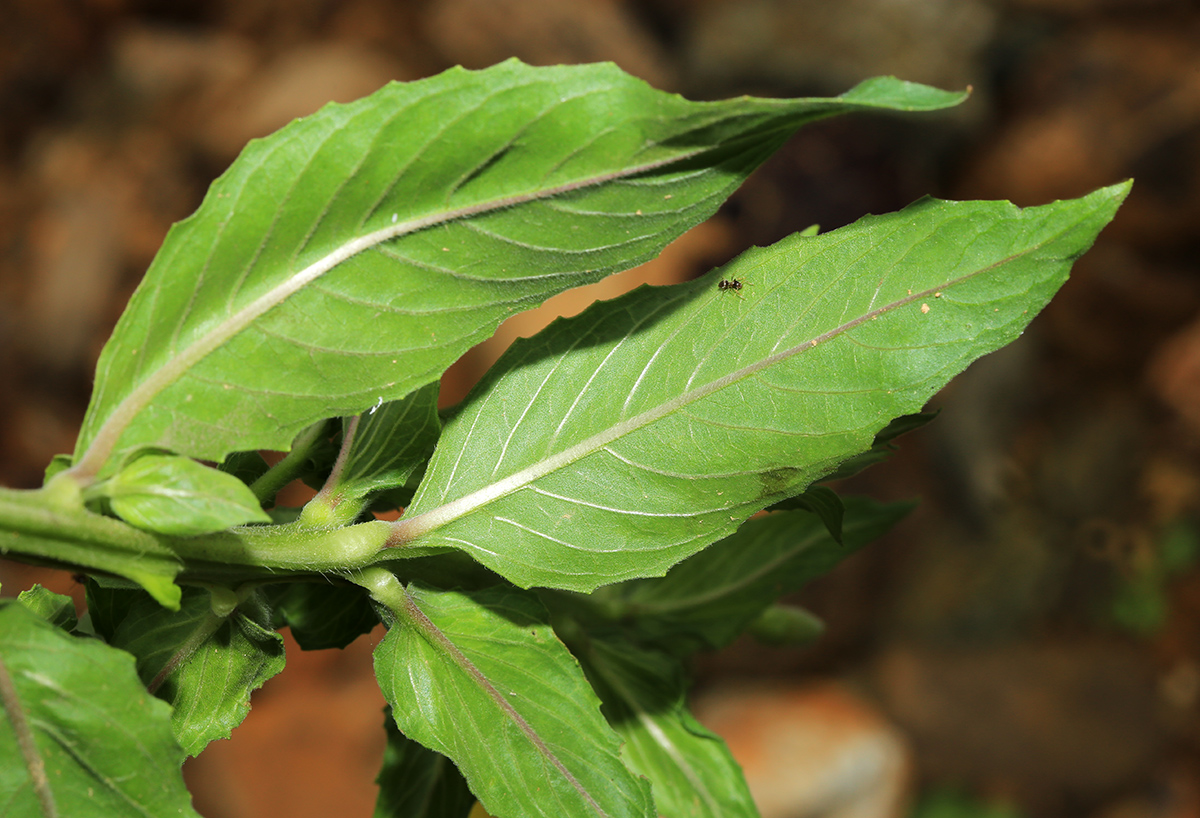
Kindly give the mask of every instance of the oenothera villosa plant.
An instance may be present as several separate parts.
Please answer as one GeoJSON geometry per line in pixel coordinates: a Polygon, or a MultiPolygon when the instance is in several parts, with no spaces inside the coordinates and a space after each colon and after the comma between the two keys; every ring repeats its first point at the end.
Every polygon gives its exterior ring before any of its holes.
{"type": "Polygon", "coordinates": [[[341,647],[383,622],[374,668],[390,708],[377,816],[466,816],[477,800],[494,816],[754,816],[755,808],[724,743],[693,721],[685,706],[685,663],[694,650],[724,646],[746,629],[780,638],[811,627],[803,612],[773,604],[890,527],[908,508],[837,496],[818,483],[879,460],[932,394],[973,360],[1013,340],[1050,298],[1128,193],[1127,183],[1045,207],[928,200],[827,233],[801,232],[683,285],[640,288],[513,344],[460,405],[438,413],[437,381],[450,364],[509,317],[558,293],[641,263],[713,212],[747,175],[803,124],[846,112],[942,110],[965,96],[884,77],[866,81],[838,98],[694,102],[654,90],[610,65],[534,68],[512,61],[481,72],[454,70],[420,82],[394,83],[358,103],[330,106],[248,146],[189,218],[173,227],[99,359],[92,399],[73,454],[55,459],[42,490],[0,490],[0,546],[7,556],[85,574],[87,614],[78,620],[70,600],[36,587],[0,606],[0,811],[7,815],[194,815],[179,766],[244,719],[252,690],[283,669],[282,626],[306,649],[341,647]],[[274,506],[277,491],[298,478],[320,488],[302,510],[274,506]],[[400,508],[404,514],[387,523],[373,512],[400,508]],[[260,450],[288,453],[269,467],[260,450]]]}

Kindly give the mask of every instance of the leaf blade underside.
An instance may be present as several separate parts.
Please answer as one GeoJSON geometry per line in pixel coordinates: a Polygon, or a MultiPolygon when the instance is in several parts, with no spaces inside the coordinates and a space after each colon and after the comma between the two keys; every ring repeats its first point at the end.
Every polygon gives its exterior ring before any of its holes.
{"type": "Polygon", "coordinates": [[[136,677],[132,657],[92,639],[69,636],[12,600],[0,601],[0,702],[8,717],[0,721],[0,812],[13,818],[86,815],[125,816],[177,816],[197,818],[179,770],[185,755],[172,736],[168,706],[149,695],[136,677]]]}
{"type": "Polygon", "coordinates": [[[1012,341],[1062,284],[1074,260],[1087,249],[1122,201],[1129,186],[1119,185],[1077,200],[1021,210],[1007,203],[921,201],[895,214],[869,218],[819,237],[796,236],[745,255],[695,282],[666,288],[644,288],[553,325],[531,340],[516,343],[480,384],[445,430],[408,514],[395,523],[391,543],[461,549],[516,584],[588,591],[609,582],[661,574],[675,562],[732,533],[751,514],[800,490],[864,449],[892,418],[913,412],[971,361],[1012,341]],[[717,286],[732,276],[753,285],[735,294],[717,286]]]}
{"type": "Polygon", "coordinates": [[[839,98],[815,100],[737,100],[700,104],[654,90],[610,65],[536,68],[510,61],[483,71],[452,70],[423,81],[391,84],[357,103],[330,106],[250,145],[210,190],[198,212],[173,227],[100,358],[93,397],[76,447],[74,473],[81,482],[112,471],[123,454],[148,445],[215,462],[234,450],[285,449],[299,429],[321,418],[352,415],[434,381],[463,351],[489,336],[503,319],[556,293],[650,259],[680,233],[710,215],[746,174],[805,122],[856,109],[931,110],[957,104],[964,96],[883,78],[839,98]]]}
{"type": "Polygon", "coordinates": [[[540,603],[532,594],[501,586],[470,593],[445,591],[411,585],[407,592],[410,605],[375,651],[376,674],[402,733],[453,760],[482,804],[497,818],[600,816],[641,816],[653,815],[648,783],[630,774],[618,754],[619,740],[600,715],[599,703],[574,658],[556,638],[540,603]]]}

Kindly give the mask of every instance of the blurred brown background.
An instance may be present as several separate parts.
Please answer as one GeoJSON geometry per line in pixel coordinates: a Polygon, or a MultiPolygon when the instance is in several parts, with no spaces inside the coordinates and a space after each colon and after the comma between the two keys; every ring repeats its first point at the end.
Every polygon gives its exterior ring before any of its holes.
{"type": "MultiPolygon", "coordinates": [[[[919,118],[843,118],[809,128],[766,164],[714,219],[681,239],[655,264],[590,291],[610,296],[635,280],[676,281],[816,222],[826,230],[926,195],[1042,203],[1136,176],[1134,194],[1064,290],[1019,342],[971,368],[933,402],[943,411],[935,424],[903,441],[900,455],[843,487],[887,499],[921,496],[923,505],[896,532],[799,596],[829,624],[825,637],[806,650],[765,648],[746,641],[697,663],[700,711],[732,741],[768,817],[1001,815],[1129,817],[1200,816],[1200,9],[1178,0],[409,0],[0,0],[0,484],[35,487],[52,454],[71,451],[99,349],[170,224],[190,212],[244,143],[332,100],[350,101],[393,79],[417,79],[458,63],[479,68],[513,55],[535,64],[612,60],[657,86],[692,96],[835,94],[876,73],[975,91],[956,112],[919,118]]],[[[209,817],[369,815],[382,743],[380,697],[369,672],[373,635],[342,652],[303,654],[289,642],[289,670],[259,691],[247,724],[186,767],[199,810],[209,817]]],[[[0,562],[7,596],[37,580],[71,593],[71,578],[0,562]]],[[[454,368],[445,389],[452,400],[496,353],[495,344],[454,368]]],[[[503,329],[504,339],[533,330],[519,322],[503,329]]],[[[578,310],[578,295],[554,309],[578,310]]]]}

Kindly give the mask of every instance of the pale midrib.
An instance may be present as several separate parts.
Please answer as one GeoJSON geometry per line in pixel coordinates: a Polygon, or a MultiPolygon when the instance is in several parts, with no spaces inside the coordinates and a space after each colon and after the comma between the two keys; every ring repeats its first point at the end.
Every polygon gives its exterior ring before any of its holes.
{"type": "Polygon", "coordinates": [[[384,242],[440,224],[472,217],[602,184],[646,172],[696,156],[709,148],[698,148],[691,151],[607,173],[523,194],[486,201],[481,203],[391,225],[349,241],[258,297],[219,323],[146,378],[117,405],[96,433],[84,454],[68,472],[81,484],[89,483],[105,464],[128,425],[163,391],[174,383],[202,360],[248,327],[261,316],[323,275],[354,256],[384,242]]]}
{"type": "Polygon", "coordinates": [[[46,773],[45,764],[16,689],[2,657],[0,657],[0,702],[14,732],[19,751],[29,776],[30,785],[36,797],[42,815],[46,818],[57,818],[58,812],[53,792],[46,773]]]}
{"type": "Polygon", "coordinates": [[[402,518],[395,522],[387,544],[391,547],[403,545],[518,490],[611,444],[623,437],[652,424],[689,405],[780,362],[813,348],[883,314],[950,288],[1009,261],[1011,256],[954,279],[904,297],[865,313],[826,332],[748,365],[611,426],[602,431],[504,478],[443,505],[409,518],[402,518]]]}
{"type": "Polygon", "coordinates": [[[555,754],[532,726],[496,688],[489,679],[436,624],[429,619],[409,593],[404,589],[404,612],[413,624],[435,648],[441,650],[462,672],[466,674],[521,732],[534,747],[563,777],[597,815],[607,818],[608,814],[585,787],[555,754]]]}

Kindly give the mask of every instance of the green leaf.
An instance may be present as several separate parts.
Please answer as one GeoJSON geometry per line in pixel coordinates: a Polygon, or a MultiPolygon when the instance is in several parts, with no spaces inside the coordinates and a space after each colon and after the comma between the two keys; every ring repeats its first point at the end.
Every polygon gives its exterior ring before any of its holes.
{"type": "Polygon", "coordinates": [[[242,601],[228,616],[214,612],[209,591],[190,587],[185,589],[180,611],[166,612],[144,596],[135,601],[114,634],[112,644],[137,656],[137,673],[150,689],[173,706],[171,722],[180,745],[194,757],[211,741],[227,737],[248,713],[250,693],[283,669],[285,661],[282,637],[263,625],[267,617],[265,610],[257,608],[253,598],[242,601]]]}
{"type": "Polygon", "coordinates": [[[187,458],[170,455],[150,454],[138,458],[120,471],[103,486],[113,512],[129,523],[143,529],[175,536],[192,536],[220,531],[250,522],[270,522],[270,517],[263,511],[251,490],[233,475],[210,468],[187,458]]]}
{"type": "Polygon", "coordinates": [[[744,98],[699,104],[653,89],[609,64],[534,68],[512,60],[477,73],[457,68],[418,82],[393,84],[349,105],[330,105],[263,140],[252,141],[212,188],[197,213],[173,227],[100,357],[94,393],[77,444],[74,477],[80,482],[108,473],[129,451],[152,446],[219,463],[232,450],[285,449],[299,430],[322,417],[354,415],[436,380],[448,365],[514,313],[535,306],[554,294],[649,260],[679,234],[708,217],[748,173],[805,123],[853,110],[933,110],[955,105],[966,96],[884,78],[872,81],[839,98],[782,100],[744,98]]]}
{"type": "Polygon", "coordinates": [[[467,818],[476,801],[465,781],[452,762],[444,756],[427,749],[400,733],[388,708],[385,720],[387,740],[382,769],[377,779],[380,789],[374,814],[375,818],[467,818]]]}
{"type": "Polygon", "coordinates": [[[719,648],[728,644],[784,594],[791,593],[832,569],[839,562],[881,535],[912,509],[911,503],[878,504],[865,498],[845,497],[844,545],[835,542],[817,516],[804,511],[778,512],[746,522],[737,533],[674,567],[664,578],[630,582],[613,591],[623,599],[623,611],[640,639],[658,644],[671,653],[682,654],[701,648],[719,648]]]}
{"type": "MultiPolygon", "coordinates": [[[[868,467],[887,459],[897,447],[892,444],[894,440],[902,435],[920,428],[929,423],[938,415],[937,411],[898,416],[876,434],[871,447],[867,450],[844,461],[832,472],[822,477],[823,481],[833,481],[847,478],[856,474],[868,467]]],[[[786,501],[771,508],[786,508],[786,501]]]]}
{"type": "Polygon", "coordinates": [[[237,452],[230,455],[218,466],[218,470],[232,475],[244,483],[249,485],[263,476],[270,468],[260,452],[237,452]]]}
{"type": "Polygon", "coordinates": [[[437,408],[439,384],[435,383],[417,390],[401,400],[382,404],[361,415],[345,420],[341,459],[316,497],[305,506],[304,523],[317,527],[348,524],[361,512],[368,496],[383,491],[404,488],[416,473],[423,469],[434,449],[441,429],[437,408]]]}
{"type": "Polygon", "coordinates": [[[8,818],[45,818],[50,815],[107,817],[186,816],[197,818],[179,770],[185,756],[171,733],[169,708],[146,692],[134,672],[133,658],[94,639],[72,637],[10,600],[0,600],[0,702],[7,718],[0,718],[0,810],[8,818]]]}
{"type": "Polygon", "coordinates": [[[839,497],[833,490],[823,486],[811,486],[801,494],[772,505],[769,510],[804,510],[812,512],[820,518],[835,541],[841,544],[844,513],[844,507],[839,497]]]}
{"type": "Polygon", "coordinates": [[[279,588],[280,592],[273,602],[276,614],[291,630],[293,636],[303,650],[344,648],[360,636],[371,631],[380,621],[362,588],[354,585],[339,585],[308,583],[297,583],[279,588]]]}
{"type": "Polygon", "coordinates": [[[65,454],[55,454],[44,471],[44,482],[48,482],[56,475],[68,469],[73,464],[73,459],[71,455],[65,454]]]}
{"type": "Polygon", "coordinates": [[[376,411],[369,411],[361,417],[353,443],[349,449],[346,466],[338,481],[338,491],[352,497],[361,497],[371,492],[405,485],[411,475],[430,458],[442,428],[437,414],[438,384],[432,384],[399,401],[384,404],[376,411]]]}
{"type": "Polygon", "coordinates": [[[588,591],[605,583],[663,573],[670,565],[731,533],[758,510],[798,493],[848,458],[866,449],[892,418],[914,412],[969,362],[1013,340],[1064,281],[1071,265],[1112,217],[1130,187],[1124,183],[1080,199],[1022,210],[1003,202],[947,202],[925,199],[896,214],[867,217],[850,226],[813,237],[792,236],[768,248],[755,249],[701,279],[674,287],[644,288],[592,308],[510,348],[447,425],[414,502],[395,526],[392,544],[460,548],[516,584],[588,591]],[[719,281],[733,278],[752,284],[739,293],[719,287],[719,281]]]}
{"type": "Polygon", "coordinates": [[[54,626],[68,632],[73,631],[78,622],[73,600],[68,596],[51,592],[39,584],[18,594],[17,600],[32,612],[54,626]]]}
{"type": "Polygon", "coordinates": [[[374,587],[375,598],[394,610],[397,620],[375,652],[375,671],[402,733],[453,760],[482,804],[496,818],[603,816],[653,816],[648,785],[628,772],[618,754],[619,740],[600,715],[599,703],[574,659],[553,633],[544,609],[533,594],[502,587],[467,593],[410,585],[407,591],[398,584],[374,587]]]}
{"type": "Polygon", "coordinates": [[[145,593],[137,588],[117,584],[102,576],[88,576],[85,583],[87,611],[94,633],[110,644],[117,629],[128,615],[133,606],[145,593]]]}
{"type": "Polygon", "coordinates": [[[660,652],[644,650],[620,639],[594,639],[578,652],[585,671],[602,700],[604,715],[626,743],[623,752],[630,769],[650,780],[657,814],[674,818],[757,818],[758,813],[739,767],[721,738],[699,724],[685,707],[686,683],[678,661],[660,652]]]}
{"type": "Polygon", "coordinates": [[[748,627],[748,632],[760,643],[775,646],[799,646],[811,644],[826,632],[824,622],[807,610],[798,606],[775,604],[763,611],[748,627]]]}

